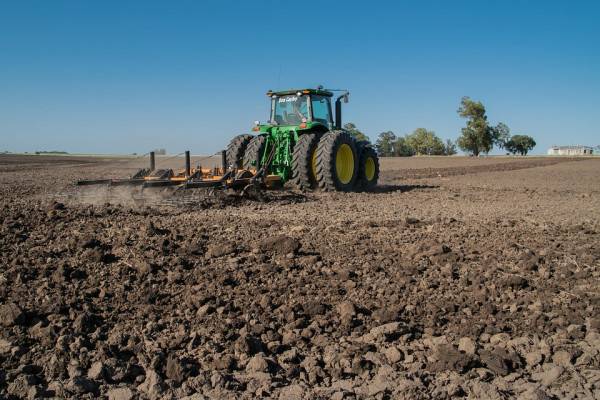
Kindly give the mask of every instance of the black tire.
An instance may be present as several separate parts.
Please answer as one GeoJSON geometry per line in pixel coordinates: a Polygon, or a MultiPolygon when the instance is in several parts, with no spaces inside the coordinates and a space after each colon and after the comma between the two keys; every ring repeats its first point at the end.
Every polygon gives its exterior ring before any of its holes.
{"type": "Polygon", "coordinates": [[[292,173],[291,184],[298,189],[303,190],[312,189],[317,186],[316,173],[316,164],[314,169],[313,167],[313,155],[316,163],[316,153],[319,140],[321,135],[316,133],[312,134],[305,133],[301,135],[294,147],[292,157],[292,173]]]}
{"type": "Polygon", "coordinates": [[[359,162],[358,175],[356,183],[356,189],[360,191],[368,191],[373,189],[377,184],[380,172],[378,155],[377,154],[370,144],[365,144],[360,151],[359,162]]]}
{"type": "Polygon", "coordinates": [[[343,131],[333,131],[325,134],[320,140],[317,149],[317,179],[318,187],[326,191],[332,191],[336,190],[345,192],[352,191],[358,174],[358,155],[356,150],[355,141],[349,134],[343,131]],[[347,156],[347,164],[339,172],[336,163],[336,159],[339,152],[344,152],[347,156]],[[351,154],[352,159],[349,158],[351,154]]]}
{"type": "Polygon", "coordinates": [[[243,168],[247,170],[252,170],[256,171],[260,170],[261,165],[260,163],[265,150],[266,140],[265,136],[260,135],[252,138],[249,143],[244,153],[243,160],[243,168]]]}
{"type": "Polygon", "coordinates": [[[238,169],[242,168],[243,164],[243,159],[245,150],[253,136],[248,134],[243,134],[235,137],[231,140],[227,148],[226,153],[226,162],[228,168],[234,168],[238,169]]]}

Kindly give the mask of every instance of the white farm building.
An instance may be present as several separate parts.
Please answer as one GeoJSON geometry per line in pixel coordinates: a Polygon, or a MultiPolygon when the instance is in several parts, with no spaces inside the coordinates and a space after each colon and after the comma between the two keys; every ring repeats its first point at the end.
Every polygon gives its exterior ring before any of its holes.
{"type": "Polygon", "coordinates": [[[571,156],[588,155],[593,155],[593,148],[588,146],[577,145],[575,146],[553,146],[548,150],[547,155],[567,155],[571,156]]]}

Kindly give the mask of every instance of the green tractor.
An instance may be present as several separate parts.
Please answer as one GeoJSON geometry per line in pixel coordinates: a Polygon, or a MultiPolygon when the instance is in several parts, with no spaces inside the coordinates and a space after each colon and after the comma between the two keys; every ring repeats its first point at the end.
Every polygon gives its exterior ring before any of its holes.
{"type": "Polygon", "coordinates": [[[282,183],[288,182],[299,189],[319,189],[329,191],[360,191],[372,189],[377,183],[379,175],[379,162],[377,154],[369,142],[357,140],[342,128],[341,101],[348,102],[349,93],[345,91],[335,99],[335,123],[333,119],[331,100],[334,95],[333,91],[319,87],[315,89],[290,90],[267,93],[271,100],[271,115],[267,124],[260,124],[257,120],[253,129],[256,135],[244,134],[233,137],[226,151],[226,163],[230,168],[247,170],[277,176],[282,183]]]}

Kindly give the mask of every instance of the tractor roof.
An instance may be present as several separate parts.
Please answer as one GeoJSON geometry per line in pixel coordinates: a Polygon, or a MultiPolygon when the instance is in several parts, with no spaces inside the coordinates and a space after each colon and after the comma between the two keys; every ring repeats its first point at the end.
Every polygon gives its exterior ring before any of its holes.
{"type": "Polygon", "coordinates": [[[306,94],[312,94],[325,96],[330,97],[334,94],[330,91],[322,89],[316,89],[306,88],[304,89],[294,89],[279,91],[272,92],[270,89],[267,93],[268,96],[276,95],[277,96],[297,94],[299,92],[306,94]]]}

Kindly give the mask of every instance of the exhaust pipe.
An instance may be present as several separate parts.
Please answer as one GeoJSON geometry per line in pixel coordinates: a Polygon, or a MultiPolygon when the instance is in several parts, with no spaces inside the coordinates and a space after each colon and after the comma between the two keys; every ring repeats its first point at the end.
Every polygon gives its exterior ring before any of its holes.
{"type": "Polygon", "coordinates": [[[348,100],[349,92],[345,92],[345,93],[341,95],[336,99],[335,104],[335,128],[338,129],[342,129],[342,110],[341,101],[343,98],[344,102],[344,103],[348,103],[348,100]]]}

